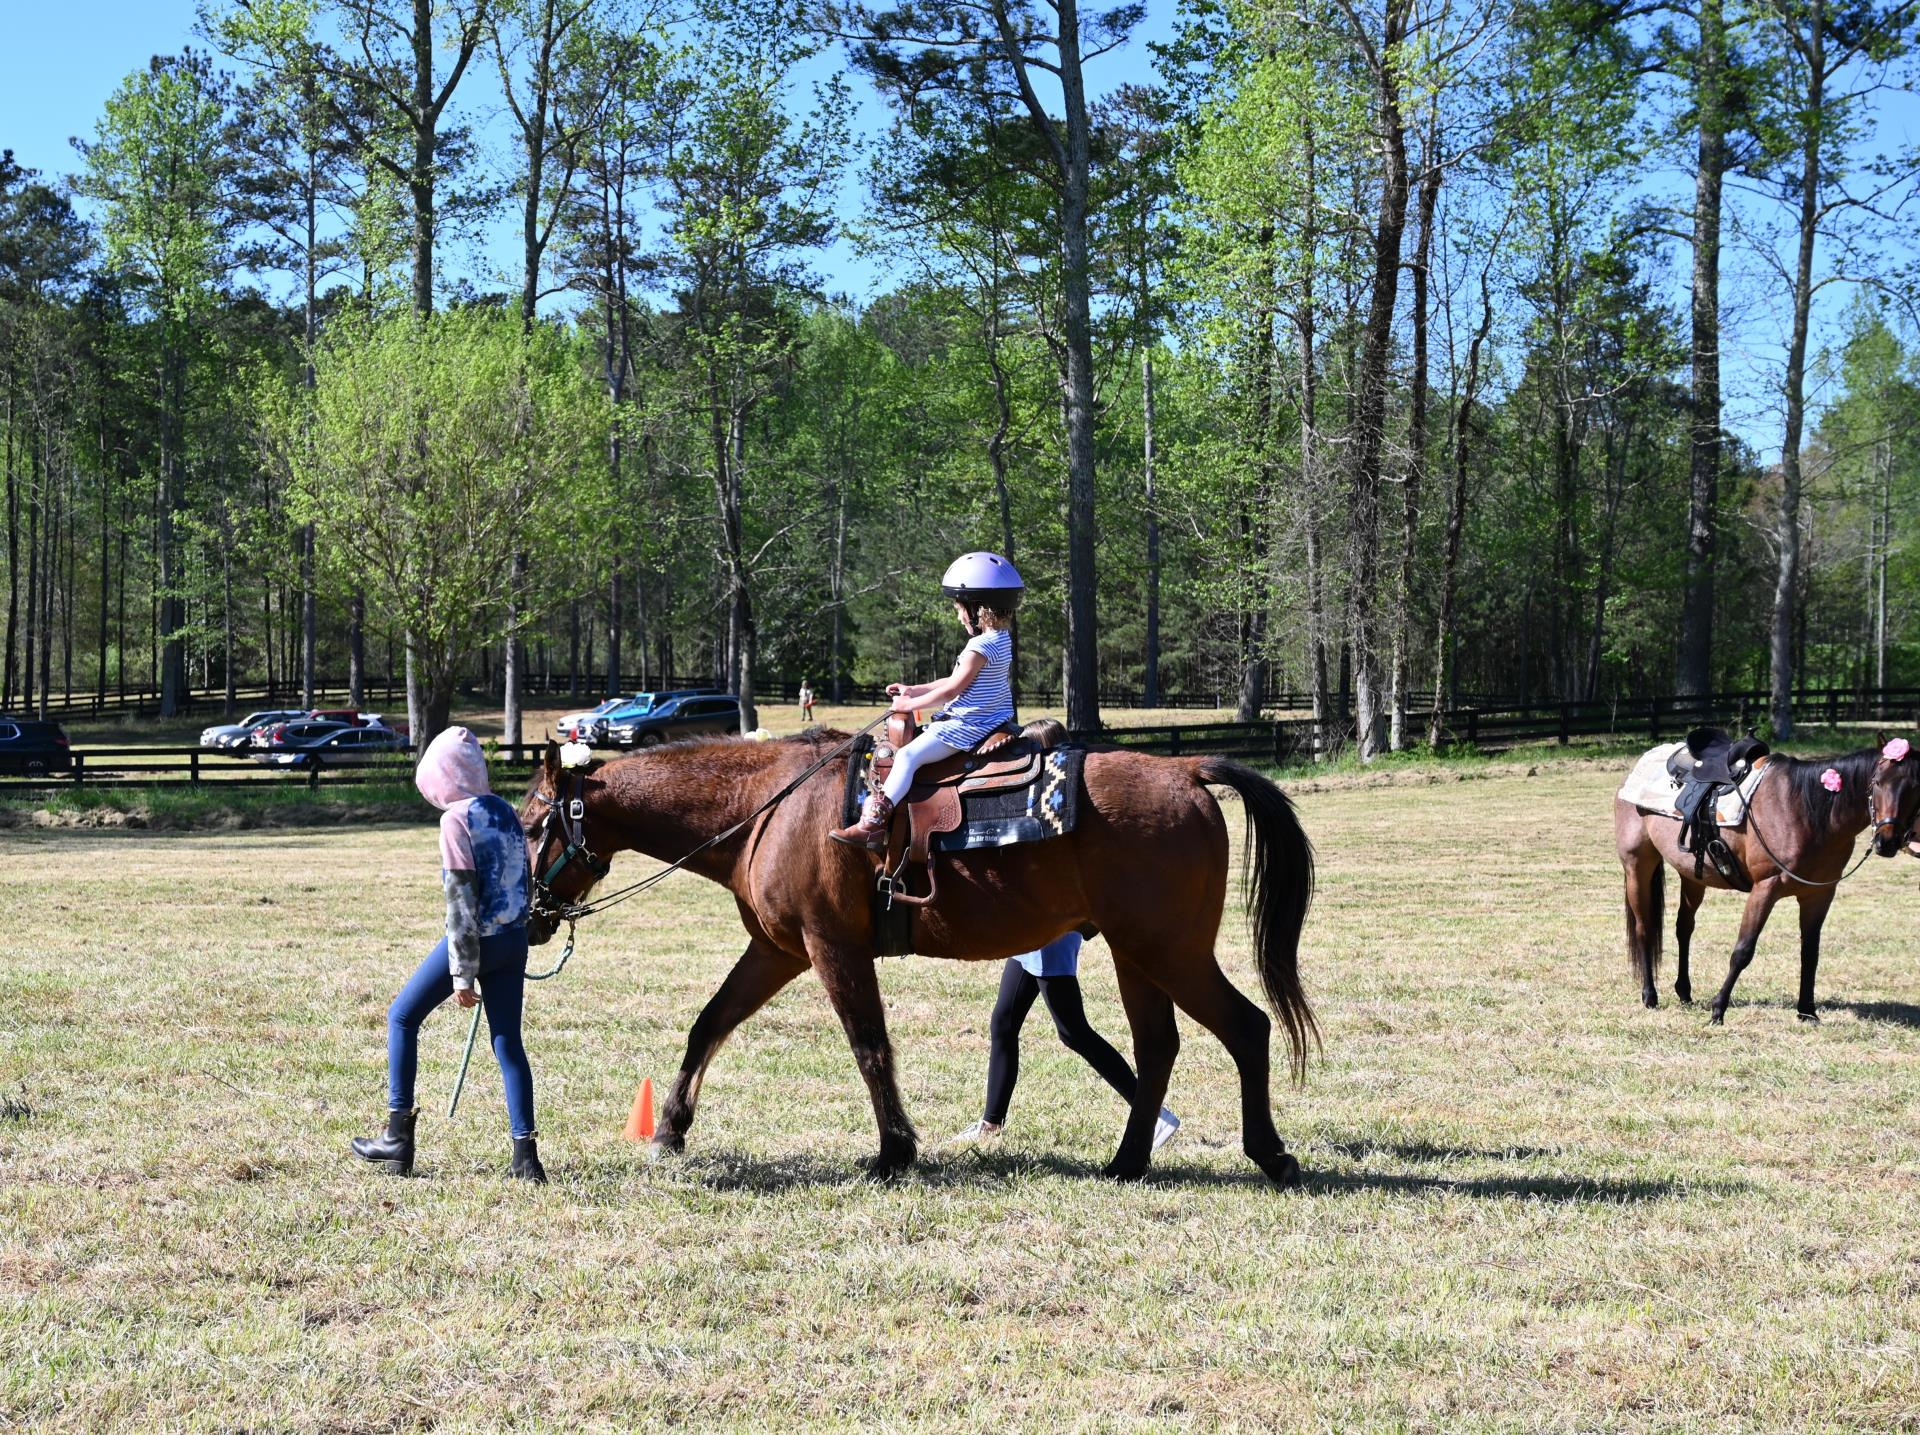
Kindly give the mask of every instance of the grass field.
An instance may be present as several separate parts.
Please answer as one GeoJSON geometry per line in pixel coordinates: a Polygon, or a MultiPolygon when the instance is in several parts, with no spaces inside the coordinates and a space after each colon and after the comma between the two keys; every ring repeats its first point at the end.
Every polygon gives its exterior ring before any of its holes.
{"type": "MultiPolygon", "coordinates": [[[[680,877],[589,924],[566,976],[529,993],[529,1023],[551,1187],[509,1186],[498,1078],[482,1051],[458,1119],[443,1120],[465,1016],[444,1010],[423,1037],[421,1177],[403,1182],[358,1167],[344,1152],[382,1107],[382,1009],[439,923],[433,832],[427,825],[184,835],[59,829],[0,831],[0,900],[10,945],[0,976],[0,1428],[391,1430],[914,1427],[1014,1429],[1920,1429],[1920,1079],[1919,864],[1870,860],[1827,923],[1820,1027],[1795,1021],[1793,913],[1783,909],[1721,1030],[1698,1008],[1642,1011],[1624,964],[1608,801],[1618,770],[1587,764],[1378,785],[1336,776],[1299,797],[1322,863],[1302,964],[1327,1040],[1305,1089],[1275,1088],[1277,1123],[1309,1173],[1303,1191],[1276,1194],[1239,1154],[1233,1072],[1217,1043],[1187,1023],[1171,1100],[1187,1123],[1139,1187],[1098,1181],[1122,1122],[1119,1105],[1035,1015],[1008,1140],[988,1156],[932,1150],[915,1175],[884,1188],[857,1175],[875,1140],[864,1090],[818,985],[804,978],[738,1034],[715,1062],[685,1158],[653,1166],[618,1135],[638,1080],[676,1065],[686,1026],[739,949],[738,923],[720,890],[680,877]]],[[[930,1145],[978,1115],[996,967],[903,959],[881,967],[910,1110],[930,1145]]],[[[1721,896],[1703,910],[1697,985],[1719,980],[1738,908],[1721,896]]],[[[1124,1033],[1105,948],[1092,946],[1084,975],[1095,1026],[1124,1033]]],[[[1253,990],[1243,928],[1230,918],[1221,946],[1230,973],[1253,990]]]]}

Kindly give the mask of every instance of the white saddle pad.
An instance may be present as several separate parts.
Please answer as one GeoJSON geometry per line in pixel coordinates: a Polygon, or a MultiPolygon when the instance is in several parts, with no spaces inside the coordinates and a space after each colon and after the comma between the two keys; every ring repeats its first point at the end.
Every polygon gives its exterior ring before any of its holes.
{"type": "MultiPolygon", "coordinates": [[[[1680,816],[1674,804],[1682,786],[1668,774],[1666,766],[1668,757],[1685,746],[1681,741],[1659,745],[1649,750],[1639,759],[1619,790],[1618,796],[1643,811],[1673,817],[1680,816]]],[[[1737,828],[1744,824],[1747,806],[1766,771],[1764,758],[1741,783],[1737,792],[1723,794],[1716,803],[1717,822],[1723,827],[1737,828]]]]}

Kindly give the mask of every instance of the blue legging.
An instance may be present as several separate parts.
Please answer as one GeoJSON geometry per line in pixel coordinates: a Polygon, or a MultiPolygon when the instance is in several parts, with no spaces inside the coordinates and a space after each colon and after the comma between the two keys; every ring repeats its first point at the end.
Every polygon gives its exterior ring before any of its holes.
{"type": "MultiPolygon", "coordinates": [[[[517,1139],[535,1135],[532,1073],[520,1034],[528,948],[524,928],[515,928],[483,939],[480,991],[490,1033],[492,1049],[503,1076],[512,1136],[517,1139]]],[[[426,1017],[454,994],[444,936],[396,996],[388,1012],[390,1110],[410,1110],[414,1108],[419,1028],[426,1017]]]]}

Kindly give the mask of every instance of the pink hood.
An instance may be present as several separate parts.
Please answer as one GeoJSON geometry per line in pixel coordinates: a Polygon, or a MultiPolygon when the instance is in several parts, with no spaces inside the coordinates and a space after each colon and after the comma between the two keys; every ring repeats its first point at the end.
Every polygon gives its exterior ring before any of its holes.
{"type": "Polygon", "coordinates": [[[416,784],[423,797],[436,807],[444,810],[459,802],[487,795],[490,791],[485,757],[478,740],[470,730],[461,726],[452,726],[444,730],[434,738],[420,760],[416,773],[416,784]]]}

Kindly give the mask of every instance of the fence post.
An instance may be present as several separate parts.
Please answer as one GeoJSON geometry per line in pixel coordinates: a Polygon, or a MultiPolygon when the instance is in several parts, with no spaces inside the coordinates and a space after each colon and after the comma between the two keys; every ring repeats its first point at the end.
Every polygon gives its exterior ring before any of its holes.
{"type": "Polygon", "coordinates": [[[322,764],[317,761],[311,761],[308,765],[307,785],[310,791],[317,791],[319,784],[322,764]]]}
{"type": "Polygon", "coordinates": [[[1560,706],[1559,719],[1559,732],[1558,741],[1561,746],[1569,746],[1571,731],[1571,715],[1570,706],[1563,702],[1560,706]]]}
{"type": "Polygon", "coordinates": [[[1466,739],[1469,747],[1477,752],[1479,743],[1478,726],[1478,708],[1469,708],[1465,710],[1466,724],[1466,739]]]}
{"type": "Polygon", "coordinates": [[[1658,743],[1661,733],[1661,700],[1657,696],[1650,699],[1649,712],[1649,740],[1658,743]]]}
{"type": "Polygon", "coordinates": [[[200,783],[200,751],[196,749],[190,753],[189,764],[190,784],[196,786],[200,783]]]}
{"type": "Polygon", "coordinates": [[[72,752],[73,765],[72,772],[73,780],[76,786],[84,785],[84,774],[85,752],[72,752]]]}
{"type": "Polygon", "coordinates": [[[1174,726],[1170,731],[1170,743],[1169,756],[1180,757],[1180,728],[1174,726]]]}
{"type": "Polygon", "coordinates": [[[1838,690],[1830,688],[1827,692],[1827,723],[1829,727],[1837,726],[1838,718],[1838,690]]]}

